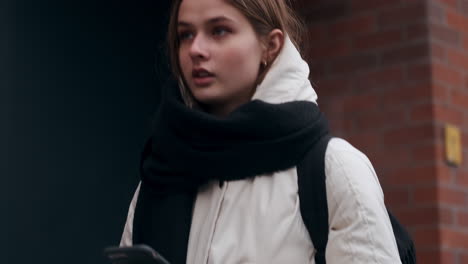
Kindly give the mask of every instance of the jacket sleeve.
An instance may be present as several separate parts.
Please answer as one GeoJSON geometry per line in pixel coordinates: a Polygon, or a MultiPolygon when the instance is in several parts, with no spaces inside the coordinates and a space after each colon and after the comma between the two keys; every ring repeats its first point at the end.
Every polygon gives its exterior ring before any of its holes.
{"type": "Polygon", "coordinates": [[[141,182],[138,185],[132,200],[130,204],[127,216],[127,218],[123,233],[121,239],[120,243],[120,247],[127,247],[132,246],[133,242],[132,243],[133,231],[133,223],[135,208],[137,203],[141,182]]]}
{"type": "Polygon", "coordinates": [[[373,167],[367,157],[344,140],[335,138],[331,140],[327,148],[325,158],[325,165],[327,196],[329,215],[329,238],[326,251],[326,259],[328,264],[347,263],[368,263],[391,264],[401,263],[393,231],[384,202],[384,195],[373,167]]]}

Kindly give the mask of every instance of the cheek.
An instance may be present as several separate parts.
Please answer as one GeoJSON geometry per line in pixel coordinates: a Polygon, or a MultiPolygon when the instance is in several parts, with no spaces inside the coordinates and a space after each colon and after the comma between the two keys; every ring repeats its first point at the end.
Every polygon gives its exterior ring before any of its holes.
{"type": "Polygon", "coordinates": [[[231,74],[239,77],[247,81],[255,82],[256,78],[258,74],[260,62],[260,52],[257,47],[242,46],[240,47],[238,46],[229,50],[229,52],[226,52],[222,58],[223,64],[227,72],[231,74]]]}

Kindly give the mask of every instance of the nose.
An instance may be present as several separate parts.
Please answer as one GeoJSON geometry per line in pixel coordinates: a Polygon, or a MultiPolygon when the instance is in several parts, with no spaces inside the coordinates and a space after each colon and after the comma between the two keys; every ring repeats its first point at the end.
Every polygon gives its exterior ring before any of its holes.
{"type": "Polygon", "coordinates": [[[191,44],[189,52],[191,57],[194,61],[198,60],[202,60],[208,58],[209,56],[208,48],[208,44],[206,40],[203,36],[202,34],[197,34],[193,40],[191,44]]]}

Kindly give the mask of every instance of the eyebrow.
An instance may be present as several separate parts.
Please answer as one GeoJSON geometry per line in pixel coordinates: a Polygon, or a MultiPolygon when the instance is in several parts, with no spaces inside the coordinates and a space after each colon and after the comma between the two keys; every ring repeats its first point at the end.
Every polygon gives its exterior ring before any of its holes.
{"type": "MultiPolygon", "coordinates": [[[[225,21],[229,22],[233,22],[233,20],[225,16],[219,16],[210,19],[206,22],[204,23],[209,24],[213,24],[219,22],[225,21]]],[[[191,26],[192,24],[188,22],[184,21],[179,21],[178,24],[178,26],[191,26]]]]}

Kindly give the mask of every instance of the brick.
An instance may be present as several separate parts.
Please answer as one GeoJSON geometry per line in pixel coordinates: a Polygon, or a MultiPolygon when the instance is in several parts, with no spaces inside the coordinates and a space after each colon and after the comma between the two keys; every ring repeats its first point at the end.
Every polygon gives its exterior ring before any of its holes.
{"type": "Polygon", "coordinates": [[[462,227],[467,228],[468,228],[468,211],[458,211],[456,214],[457,224],[462,227]]]}
{"type": "Polygon", "coordinates": [[[435,137],[436,135],[435,141],[439,143],[443,143],[444,142],[444,138],[443,137],[445,134],[445,126],[442,124],[437,122],[433,122],[433,123],[435,127],[435,137]]]}
{"type": "Polygon", "coordinates": [[[456,251],[452,249],[442,249],[441,256],[441,262],[439,263],[456,263],[456,251]]]}
{"type": "Polygon", "coordinates": [[[426,40],[429,36],[429,29],[428,25],[424,23],[419,23],[421,24],[412,24],[407,26],[405,40],[407,41],[422,40],[426,40]]]}
{"type": "Polygon", "coordinates": [[[379,31],[379,32],[356,37],[354,43],[354,48],[358,50],[366,50],[382,48],[391,46],[402,41],[403,37],[403,32],[399,28],[395,30],[379,31]]]}
{"type": "Polygon", "coordinates": [[[369,149],[374,148],[381,145],[381,140],[380,136],[376,133],[370,133],[362,132],[364,133],[353,134],[349,134],[347,137],[350,143],[351,143],[359,149],[369,149]]]}
{"type": "Polygon", "coordinates": [[[433,98],[435,102],[441,102],[445,103],[448,102],[450,93],[448,88],[444,85],[442,85],[438,83],[433,83],[432,86],[432,92],[433,98]]]}
{"type": "Polygon", "coordinates": [[[371,69],[375,67],[377,63],[377,59],[375,55],[354,55],[343,58],[338,59],[333,61],[330,68],[330,72],[334,74],[350,74],[360,70],[371,69]]]}
{"type": "Polygon", "coordinates": [[[349,15],[349,9],[346,2],[340,1],[335,1],[315,0],[312,5],[307,1],[302,0],[294,4],[295,8],[305,21],[307,23],[311,23],[324,22],[328,21],[349,15]]]}
{"type": "Polygon", "coordinates": [[[456,249],[464,249],[468,248],[468,232],[454,229],[455,228],[443,228],[442,226],[441,231],[441,246],[456,249]]]}
{"type": "Polygon", "coordinates": [[[411,64],[407,66],[407,80],[413,81],[430,80],[431,78],[431,67],[429,63],[419,63],[417,64],[411,64]]]}
{"type": "Polygon", "coordinates": [[[366,143],[365,142],[363,146],[356,144],[355,146],[366,155],[369,159],[370,160],[374,160],[375,154],[376,153],[378,152],[378,147],[380,146],[380,142],[379,141],[379,145],[373,145],[366,143]]]}
{"type": "Polygon", "coordinates": [[[320,59],[339,57],[349,55],[351,51],[351,45],[349,41],[329,41],[317,43],[311,46],[307,53],[307,58],[313,61],[320,59]]]}
{"type": "Polygon", "coordinates": [[[322,96],[322,101],[319,97],[319,104],[321,108],[326,114],[329,119],[336,119],[338,118],[343,119],[342,113],[343,113],[342,105],[341,100],[342,102],[343,98],[337,97],[330,98],[326,101],[322,96]]]}
{"type": "Polygon", "coordinates": [[[464,36],[466,37],[463,37],[463,41],[462,42],[463,48],[464,50],[468,50],[468,36],[464,36]]]}
{"type": "Polygon", "coordinates": [[[435,163],[438,161],[442,161],[444,156],[444,148],[440,145],[432,142],[427,144],[415,146],[411,148],[410,153],[410,160],[419,162],[424,163],[431,162],[435,163]]]}
{"type": "Polygon", "coordinates": [[[399,6],[402,1],[403,0],[394,0],[390,1],[386,0],[350,0],[350,5],[352,12],[359,12],[366,11],[370,10],[375,11],[379,9],[383,9],[394,6],[399,6]]]}
{"type": "MultiPolygon", "coordinates": [[[[423,247],[421,248],[428,247],[437,247],[439,246],[439,242],[440,236],[439,231],[437,227],[428,227],[424,228],[419,228],[415,230],[414,229],[413,235],[414,241],[418,248],[423,247]]],[[[418,258],[418,263],[437,263],[439,264],[439,262],[428,262],[418,258]]]]}
{"type": "MultiPolygon", "coordinates": [[[[463,130],[462,131],[462,140],[463,148],[464,160],[466,157],[466,152],[467,148],[466,146],[466,142],[468,142],[468,133],[463,130]]],[[[467,162],[463,162],[460,167],[464,171],[468,171],[468,164],[467,162]]],[[[468,116],[465,115],[465,119],[464,123],[467,123],[466,118],[467,120],[468,116]]],[[[463,172],[461,171],[457,172],[459,173],[463,172]]]]}
{"type": "Polygon", "coordinates": [[[375,32],[377,29],[377,22],[375,14],[366,14],[368,15],[353,16],[340,20],[329,25],[329,32],[332,36],[337,37],[337,36],[341,37],[350,35],[354,35],[375,32]]]}
{"type": "Polygon", "coordinates": [[[395,209],[396,208],[404,206],[408,206],[410,202],[409,197],[409,190],[406,188],[386,188],[384,192],[385,194],[385,204],[390,207],[395,209]]]}
{"type": "Polygon", "coordinates": [[[455,66],[460,67],[460,70],[468,70],[468,53],[456,50],[457,49],[449,49],[451,48],[447,49],[447,59],[449,64],[455,66]]]}
{"type": "Polygon", "coordinates": [[[461,108],[467,109],[468,107],[468,94],[458,90],[453,89],[450,93],[451,99],[451,101],[450,101],[452,104],[461,108]]]}
{"type": "MultiPolygon", "coordinates": [[[[397,211],[392,211],[392,214],[398,219],[402,217],[403,217],[403,216],[399,210],[395,210],[397,211]]],[[[414,226],[407,231],[412,232],[413,230],[411,229],[414,229],[414,226]]],[[[404,223],[403,224],[408,226],[410,226],[404,223]]]]}
{"type": "Polygon", "coordinates": [[[434,108],[434,114],[435,120],[444,122],[445,123],[449,123],[460,126],[463,122],[463,112],[445,104],[444,105],[438,104],[436,104],[434,108]]]}
{"type": "Polygon", "coordinates": [[[319,100],[324,96],[336,96],[340,95],[345,94],[349,91],[351,86],[352,80],[351,78],[331,78],[333,79],[328,79],[320,80],[316,81],[314,85],[315,89],[320,90],[319,97],[320,95],[319,100]]]}
{"type": "MultiPolygon", "coordinates": [[[[341,134],[345,134],[347,132],[346,125],[343,119],[341,118],[329,118],[329,123],[330,127],[335,134],[336,132],[338,136],[341,132],[341,134]]],[[[326,111],[323,112],[327,113],[326,111]]]]}
{"type": "Polygon", "coordinates": [[[309,75],[312,80],[316,77],[314,76],[324,76],[326,75],[325,64],[320,62],[321,61],[316,61],[318,62],[309,63],[310,74],[309,75]]]}
{"type": "Polygon", "coordinates": [[[429,28],[430,30],[430,37],[443,42],[446,44],[449,44],[453,46],[455,46],[459,45],[461,37],[459,31],[452,29],[449,27],[442,25],[434,24],[430,24],[429,28]]]}
{"type": "Polygon", "coordinates": [[[373,112],[369,112],[375,114],[358,115],[360,116],[355,117],[355,126],[358,131],[379,131],[383,129],[382,125],[386,125],[384,124],[389,122],[382,122],[383,116],[372,111],[373,112]]]}
{"type": "MultiPolygon", "coordinates": [[[[467,130],[462,129],[462,143],[465,143],[468,142],[468,132],[465,131],[467,130]]],[[[461,168],[466,169],[467,172],[468,170],[468,163],[463,163],[461,167],[461,168]]],[[[468,115],[465,115],[464,119],[464,124],[468,123],[468,115]]],[[[467,150],[467,146],[464,144],[463,145],[463,150],[465,151],[467,150]]]]}
{"type": "Polygon", "coordinates": [[[427,124],[414,125],[410,127],[407,127],[392,129],[384,133],[384,143],[389,146],[414,144],[417,143],[430,141],[434,139],[435,134],[435,130],[431,123],[427,124]]]}
{"type": "Polygon", "coordinates": [[[449,26],[462,32],[468,32],[468,17],[466,17],[453,10],[448,9],[445,14],[447,23],[449,26]]]}
{"type": "Polygon", "coordinates": [[[452,174],[450,168],[445,164],[441,165],[436,165],[437,177],[439,184],[452,184],[453,180],[452,179],[452,174]]]}
{"type": "Polygon", "coordinates": [[[400,221],[406,225],[413,226],[429,225],[434,224],[438,224],[438,209],[434,206],[432,207],[421,207],[404,209],[394,210],[395,213],[398,213],[399,217],[398,216],[399,221],[400,221]]]}
{"type": "Polygon", "coordinates": [[[468,16],[468,0],[460,0],[460,8],[459,10],[466,16],[468,16]]]}
{"type": "Polygon", "coordinates": [[[428,22],[439,23],[444,23],[444,17],[443,8],[441,8],[439,4],[432,2],[428,2],[427,9],[428,22]]]}
{"type": "Polygon", "coordinates": [[[441,205],[438,209],[438,214],[439,224],[441,224],[447,226],[453,226],[456,222],[456,212],[453,208],[442,206],[441,205]]]}
{"type": "Polygon", "coordinates": [[[435,81],[440,81],[447,84],[457,87],[463,85],[463,82],[462,75],[457,71],[448,66],[443,65],[439,63],[434,62],[432,66],[432,71],[433,77],[435,81]]]}
{"type": "Polygon", "coordinates": [[[425,247],[420,247],[418,243],[416,253],[417,263],[430,264],[442,264],[442,262],[440,262],[441,254],[440,249],[436,248],[432,246],[424,248],[425,247]]]}
{"type": "Polygon", "coordinates": [[[458,4],[457,6],[457,0],[438,0],[438,2],[439,2],[446,6],[453,8],[457,8],[458,4]]]}
{"type": "Polygon", "coordinates": [[[379,105],[379,99],[378,95],[374,94],[360,94],[356,95],[352,95],[348,96],[344,99],[343,106],[343,111],[346,112],[351,112],[356,113],[360,112],[371,111],[377,109],[379,105]]]}
{"type": "Polygon", "coordinates": [[[385,28],[399,26],[417,22],[421,22],[425,21],[426,13],[426,4],[422,2],[414,2],[397,8],[386,10],[381,13],[379,17],[379,24],[381,28],[385,28]]]}
{"type": "Polygon", "coordinates": [[[355,117],[355,122],[357,130],[368,131],[380,131],[387,128],[391,128],[397,126],[402,126],[407,123],[407,113],[406,109],[398,108],[399,109],[385,110],[381,109],[380,111],[369,111],[355,117]],[[391,117],[392,121],[390,122],[388,121],[388,117],[391,117]]]}
{"type": "MultiPolygon", "coordinates": [[[[414,1],[362,0],[340,1],[344,11],[337,16],[325,18],[322,24],[312,23],[316,28],[309,33],[316,47],[321,44],[333,54],[327,56],[321,51],[311,51],[317,56],[311,65],[311,72],[322,79],[312,78],[315,82],[314,86],[318,92],[320,106],[332,112],[331,118],[338,129],[334,134],[351,135],[352,142],[372,155],[376,170],[384,171],[383,176],[390,181],[384,184],[386,203],[397,210],[401,221],[408,226],[416,240],[418,263],[468,263],[468,255],[464,260],[461,251],[466,252],[466,247],[446,248],[452,244],[441,245],[438,223],[445,228],[452,227],[454,231],[467,227],[462,217],[457,214],[462,206],[457,204],[461,196],[453,195],[450,184],[457,184],[456,191],[462,191],[462,186],[468,188],[468,162],[455,169],[444,164],[443,122],[458,123],[465,132],[464,143],[468,142],[468,100],[464,103],[464,97],[454,99],[453,90],[468,96],[468,74],[461,66],[463,57],[455,53],[468,51],[468,35],[457,28],[453,28],[444,20],[447,9],[462,15],[462,9],[455,10],[451,6],[455,0],[418,1],[421,7],[434,5],[433,12],[435,27],[429,28],[426,8],[420,8],[422,16],[406,17],[395,16],[385,24],[378,15],[408,6],[415,6],[414,1]],[[442,201],[436,194],[433,206],[440,201],[442,205],[435,217],[433,210],[419,206],[413,206],[410,195],[417,193],[417,199],[425,201],[424,192],[419,188],[439,183],[449,189],[441,192],[442,201]],[[373,39],[376,24],[366,24],[351,31],[354,21],[366,16],[372,18],[383,26],[384,31],[400,32],[401,40],[394,43],[373,39]],[[385,136],[405,126],[414,127],[431,123],[434,128],[428,135],[415,136],[414,132],[407,133],[406,137],[417,139],[405,141],[401,137],[396,144],[389,144],[385,136]],[[347,96],[376,95],[377,106],[348,101],[347,96]],[[333,52],[329,44],[330,37],[350,44],[348,53],[333,52]],[[371,59],[353,62],[359,55],[370,55],[371,59]],[[360,47],[361,54],[353,54],[355,47],[360,47]],[[349,112],[352,107],[363,108],[357,112],[349,112]],[[362,9],[355,10],[360,4],[362,9]],[[343,21],[352,22],[346,25],[343,21]]],[[[315,1],[303,1],[310,5],[316,5],[315,1]]],[[[463,149],[468,156],[468,144],[463,149]]],[[[450,241],[457,241],[457,236],[452,236],[450,241]]],[[[336,2],[327,0],[317,0],[321,2],[336,2]]],[[[432,197],[426,193],[428,202],[432,197]]]]}
{"type": "Polygon", "coordinates": [[[335,135],[339,136],[340,134],[339,135],[340,131],[344,135],[348,136],[353,126],[353,120],[349,118],[345,118],[342,113],[337,114],[337,113],[332,114],[334,115],[328,115],[330,116],[329,120],[331,120],[330,124],[333,125],[332,130],[338,134],[335,135]],[[338,131],[334,131],[335,127],[338,131]]]}
{"type": "Polygon", "coordinates": [[[412,199],[415,205],[422,206],[433,206],[437,204],[438,204],[438,192],[437,187],[434,183],[432,186],[417,187],[413,187],[412,194],[412,199]]]}
{"type": "Polygon", "coordinates": [[[394,168],[390,168],[386,173],[386,177],[385,182],[391,186],[405,186],[421,184],[432,184],[436,182],[437,178],[437,170],[435,166],[431,166],[426,166],[413,167],[394,168]]]}
{"type": "Polygon", "coordinates": [[[444,47],[435,43],[431,43],[430,46],[430,51],[432,58],[433,58],[437,59],[441,61],[445,61],[446,57],[446,52],[444,47]]]}
{"type": "MultiPolygon", "coordinates": [[[[466,128],[468,128],[468,114],[465,114],[463,119],[463,123],[461,127],[462,130],[466,131],[466,128]]],[[[468,135],[467,133],[463,133],[462,138],[462,142],[466,144],[467,141],[468,143],[468,135]]]]}
{"type": "Polygon", "coordinates": [[[405,84],[391,89],[389,89],[383,92],[383,105],[392,105],[390,106],[406,105],[409,103],[413,103],[416,101],[426,101],[432,99],[432,87],[430,83],[423,81],[425,82],[409,83],[405,84]]]}
{"type": "Polygon", "coordinates": [[[468,189],[468,172],[466,171],[458,171],[457,175],[456,176],[456,180],[455,180],[457,185],[468,189]]]}
{"type": "Polygon", "coordinates": [[[415,165],[397,168],[393,167],[389,168],[386,172],[386,176],[385,183],[394,186],[403,186],[423,184],[433,184],[437,181],[444,184],[450,184],[450,170],[444,165],[433,165],[416,166],[415,165]]]}
{"type": "Polygon", "coordinates": [[[410,117],[411,121],[417,121],[415,122],[422,121],[432,121],[434,117],[434,108],[433,104],[430,102],[428,103],[422,104],[412,107],[410,113],[410,117]]]}
{"type": "Polygon", "coordinates": [[[391,50],[382,53],[381,56],[382,64],[391,64],[395,63],[408,62],[419,59],[428,58],[429,54],[429,46],[425,43],[420,43],[416,44],[413,44],[402,47],[395,48],[391,50]]]}
{"type": "Polygon", "coordinates": [[[368,90],[377,87],[381,88],[382,87],[392,86],[396,85],[400,85],[404,78],[404,67],[399,65],[394,66],[379,68],[369,71],[364,72],[355,77],[355,84],[358,90],[368,90]]]}
{"type": "Polygon", "coordinates": [[[467,194],[465,191],[461,191],[450,187],[448,186],[439,186],[439,202],[442,204],[459,207],[465,207],[467,204],[467,194]]]}
{"type": "Polygon", "coordinates": [[[310,37],[313,42],[320,42],[326,40],[328,37],[328,31],[324,25],[322,24],[309,24],[307,28],[307,33],[310,37]]]}
{"type": "Polygon", "coordinates": [[[395,147],[389,146],[385,146],[385,151],[378,151],[375,155],[375,167],[379,168],[392,169],[398,167],[407,167],[414,166],[413,162],[411,159],[411,151],[406,148],[406,146],[395,147]]]}
{"type": "Polygon", "coordinates": [[[468,253],[462,252],[461,254],[460,252],[459,262],[457,262],[461,264],[464,263],[468,263],[468,253]]]}

